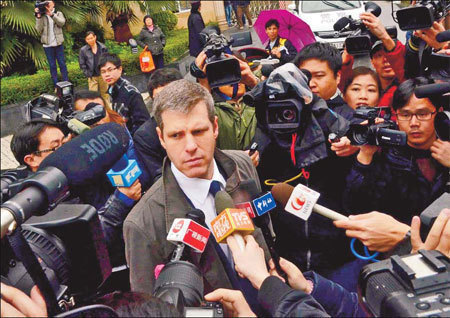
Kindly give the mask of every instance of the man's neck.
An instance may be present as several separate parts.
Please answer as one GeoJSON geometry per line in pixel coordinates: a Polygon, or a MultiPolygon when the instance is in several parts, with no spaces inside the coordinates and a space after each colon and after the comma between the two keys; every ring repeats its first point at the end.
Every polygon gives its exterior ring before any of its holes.
{"type": "Polygon", "coordinates": [[[384,78],[380,77],[381,86],[383,91],[387,89],[392,83],[394,81],[395,77],[393,78],[384,78]]]}
{"type": "Polygon", "coordinates": [[[430,150],[431,147],[435,140],[437,139],[435,135],[433,139],[432,137],[430,140],[423,144],[419,145],[415,144],[410,144],[408,141],[408,145],[412,148],[420,150],[430,150]]]}
{"type": "Polygon", "coordinates": [[[97,50],[97,43],[95,42],[94,44],[90,46],[91,50],[95,53],[97,50]]]}

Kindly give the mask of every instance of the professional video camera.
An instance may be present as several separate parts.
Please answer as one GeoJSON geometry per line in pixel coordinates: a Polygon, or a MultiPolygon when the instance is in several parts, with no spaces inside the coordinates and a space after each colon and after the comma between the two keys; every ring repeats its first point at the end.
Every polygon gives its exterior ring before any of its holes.
{"type": "Polygon", "coordinates": [[[413,30],[424,29],[432,27],[434,21],[438,21],[447,16],[450,9],[450,3],[445,0],[420,0],[415,3],[417,4],[396,11],[396,19],[393,14],[394,21],[398,23],[401,30],[405,31],[409,30],[413,30]]]}
{"type": "Polygon", "coordinates": [[[401,256],[395,255],[388,259],[365,266],[360,274],[359,283],[360,298],[368,311],[375,317],[429,317],[434,316],[438,317],[447,315],[450,302],[450,285],[449,280],[450,262],[448,258],[436,250],[419,250],[418,253],[401,256]]]}
{"type": "Polygon", "coordinates": [[[290,133],[294,132],[300,127],[302,111],[305,105],[311,103],[313,96],[308,86],[308,77],[292,63],[287,63],[273,71],[267,80],[256,85],[253,90],[244,94],[243,99],[246,104],[256,108],[256,114],[258,122],[272,130],[279,133],[290,133]]]}
{"type": "Polygon", "coordinates": [[[395,129],[397,128],[396,123],[388,119],[390,115],[386,114],[383,123],[376,124],[375,119],[380,116],[381,111],[389,112],[389,107],[373,107],[361,106],[356,109],[353,118],[368,120],[368,125],[351,124],[349,129],[346,135],[353,145],[366,145],[366,144],[379,146],[383,145],[392,146],[398,146],[405,145],[407,141],[406,133],[395,129]]]}
{"type": "Polygon", "coordinates": [[[25,116],[27,121],[37,118],[45,118],[50,119],[60,124],[62,129],[68,132],[68,124],[71,119],[75,119],[89,126],[104,118],[106,114],[105,108],[101,105],[91,103],[84,111],[74,111],[72,107],[73,99],[73,84],[69,82],[59,82],[57,85],[57,97],[49,94],[43,94],[36,98],[28,102],[25,106],[25,116]]]}
{"type": "Polygon", "coordinates": [[[39,9],[39,12],[35,12],[35,14],[36,18],[39,13],[41,16],[45,15],[47,9],[46,8],[46,7],[49,2],[50,1],[43,1],[37,0],[34,7],[39,9]]]}
{"type": "MultiPolygon", "coordinates": [[[[354,33],[348,36],[345,41],[345,46],[348,53],[352,55],[358,55],[369,54],[373,45],[378,39],[369,31],[361,20],[355,20],[350,16],[340,18],[334,25],[333,27],[335,31],[343,32],[354,31],[354,33]]],[[[365,3],[365,11],[371,13],[377,17],[381,14],[381,8],[376,3],[370,2],[365,3]]],[[[389,26],[385,29],[391,37],[395,39],[397,36],[397,30],[395,26],[389,26]]]]}
{"type": "Polygon", "coordinates": [[[87,302],[96,295],[98,287],[111,275],[111,267],[103,233],[97,213],[93,207],[86,205],[70,205],[60,204],[69,194],[68,190],[67,179],[58,168],[48,167],[33,174],[21,182],[21,187],[17,190],[17,194],[9,198],[1,204],[2,224],[2,246],[1,271],[2,281],[27,293],[31,290],[32,286],[44,278],[38,276],[41,267],[50,287],[44,295],[56,304],[53,314],[73,307],[75,303],[80,304],[87,302]],[[30,214],[39,215],[33,216],[20,226],[30,214]],[[18,224],[18,228],[14,228],[13,224],[18,224]],[[13,215],[15,222],[10,222],[13,215]],[[3,237],[8,233],[8,239],[3,237]]]}
{"type": "Polygon", "coordinates": [[[232,57],[226,57],[224,53],[232,54],[230,47],[234,39],[229,40],[223,35],[220,34],[220,30],[216,27],[207,27],[200,32],[201,43],[205,47],[203,49],[207,56],[206,63],[206,74],[209,84],[212,88],[239,83],[241,79],[241,72],[239,62],[238,60],[232,57]]]}

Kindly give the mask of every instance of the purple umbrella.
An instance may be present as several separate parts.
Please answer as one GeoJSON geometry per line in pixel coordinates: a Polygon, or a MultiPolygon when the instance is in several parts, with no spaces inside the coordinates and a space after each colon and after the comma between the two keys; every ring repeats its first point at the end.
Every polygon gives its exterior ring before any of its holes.
{"type": "Polygon", "coordinates": [[[267,11],[261,11],[254,25],[254,27],[262,43],[266,46],[269,40],[265,30],[265,25],[268,20],[273,19],[277,19],[280,25],[279,32],[279,36],[288,39],[296,48],[298,52],[305,46],[316,41],[314,36],[308,24],[287,10],[269,10],[267,11]]]}

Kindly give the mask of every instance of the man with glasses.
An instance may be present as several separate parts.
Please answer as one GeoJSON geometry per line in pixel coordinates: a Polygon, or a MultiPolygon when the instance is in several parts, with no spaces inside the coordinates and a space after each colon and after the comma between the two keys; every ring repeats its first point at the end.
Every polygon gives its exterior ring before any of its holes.
{"type": "Polygon", "coordinates": [[[418,86],[434,83],[423,76],[403,82],[394,94],[393,107],[396,112],[399,128],[407,134],[408,141],[406,146],[380,148],[376,146],[367,145],[361,146],[351,171],[347,177],[347,185],[344,194],[344,202],[347,211],[353,214],[358,214],[376,210],[381,212],[369,213],[357,216],[348,221],[334,223],[339,227],[347,229],[346,235],[361,239],[371,250],[386,251],[391,249],[403,239],[404,235],[408,232],[412,217],[419,214],[431,203],[445,192],[449,191],[447,184],[449,180],[450,154],[450,142],[440,140],[436,137],[434,122],[437,113],[444,102],[441,97],[417,98],[414,94],[414,89],[418,86]]]}
{"type": "Polygon", "coordinates": [[[125,118],[127,127],[131,134],[134,135],[134,132],[150,117],[141,94],[138,89],[127,80],[122,77],[122,68],[120,58],[115,54],[105,53],[100,58],[98,65],[103,80],[109,85],[108,92],[111,97],[111,108],[125,118]]]}
{"type": "Polygon", "coordinates": [[[13,136],[10,146],[13,153],[16,159],[20,164],[28,166],[31,171],[34,172],[38,169],[40,164],[46,157],[57,149],[68,140],[59,127],[56,122],[46,119],[35,119],[22,125],[13,136]]]}

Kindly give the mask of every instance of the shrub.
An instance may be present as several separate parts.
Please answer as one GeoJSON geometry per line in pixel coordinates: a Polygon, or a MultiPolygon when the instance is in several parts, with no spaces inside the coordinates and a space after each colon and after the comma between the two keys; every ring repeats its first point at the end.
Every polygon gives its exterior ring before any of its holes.
{"type": "Polygon", "coordinates": [[[178,18],[175,14],[170,11],[165,10],[167,11],[161,11],[152,15],[153,20],[155,24],[159,26],[163,32],[163,33],[167,35],[170,31],[174,30],[174,29],[178,22],[178,18]]]}
{"type": "MultiPolygon", "coordinates": [[[[39,70],[36,74],[30,75],[17,75],[1,78],[1,87],[0,102],[2,106],[23,101],[27,101],[47,92],[53,93],[53,84],[48,70],[39,70]]],[[[167,36],[167,44],[164,51],[165,63],[168,64],[176,60],[185,53],[188,47],[188,31],[185,29],[168,32],[167,36]]],[[[111,53],[117,53],[122,60],[122,66],[126,75],[134,75],[140,73],[139,54],[132,54],[129,46],[125,44],[119,44],[113,41],[107,40],[105,43],[111,53]]],[[[75,86],[87,86],[87,80],[80,69],[77,60],[76,62],[67,63],[69,79],[75,86]]]]}
{"type": "Polygon", "coordinates": [[[81,27],[74,27],[73,31],[71,32],[73,39],[73,45],[72,49],[77,52],[78,52],[80,48],[86,44],[85,39],[86,32],[91,31],[95,33],[97,37],[97,41],[104,43],[105,42],[104,35],[105,31],[103,27],[99,24],[94,22],[87,22],[86,24],[81,27]]]}

